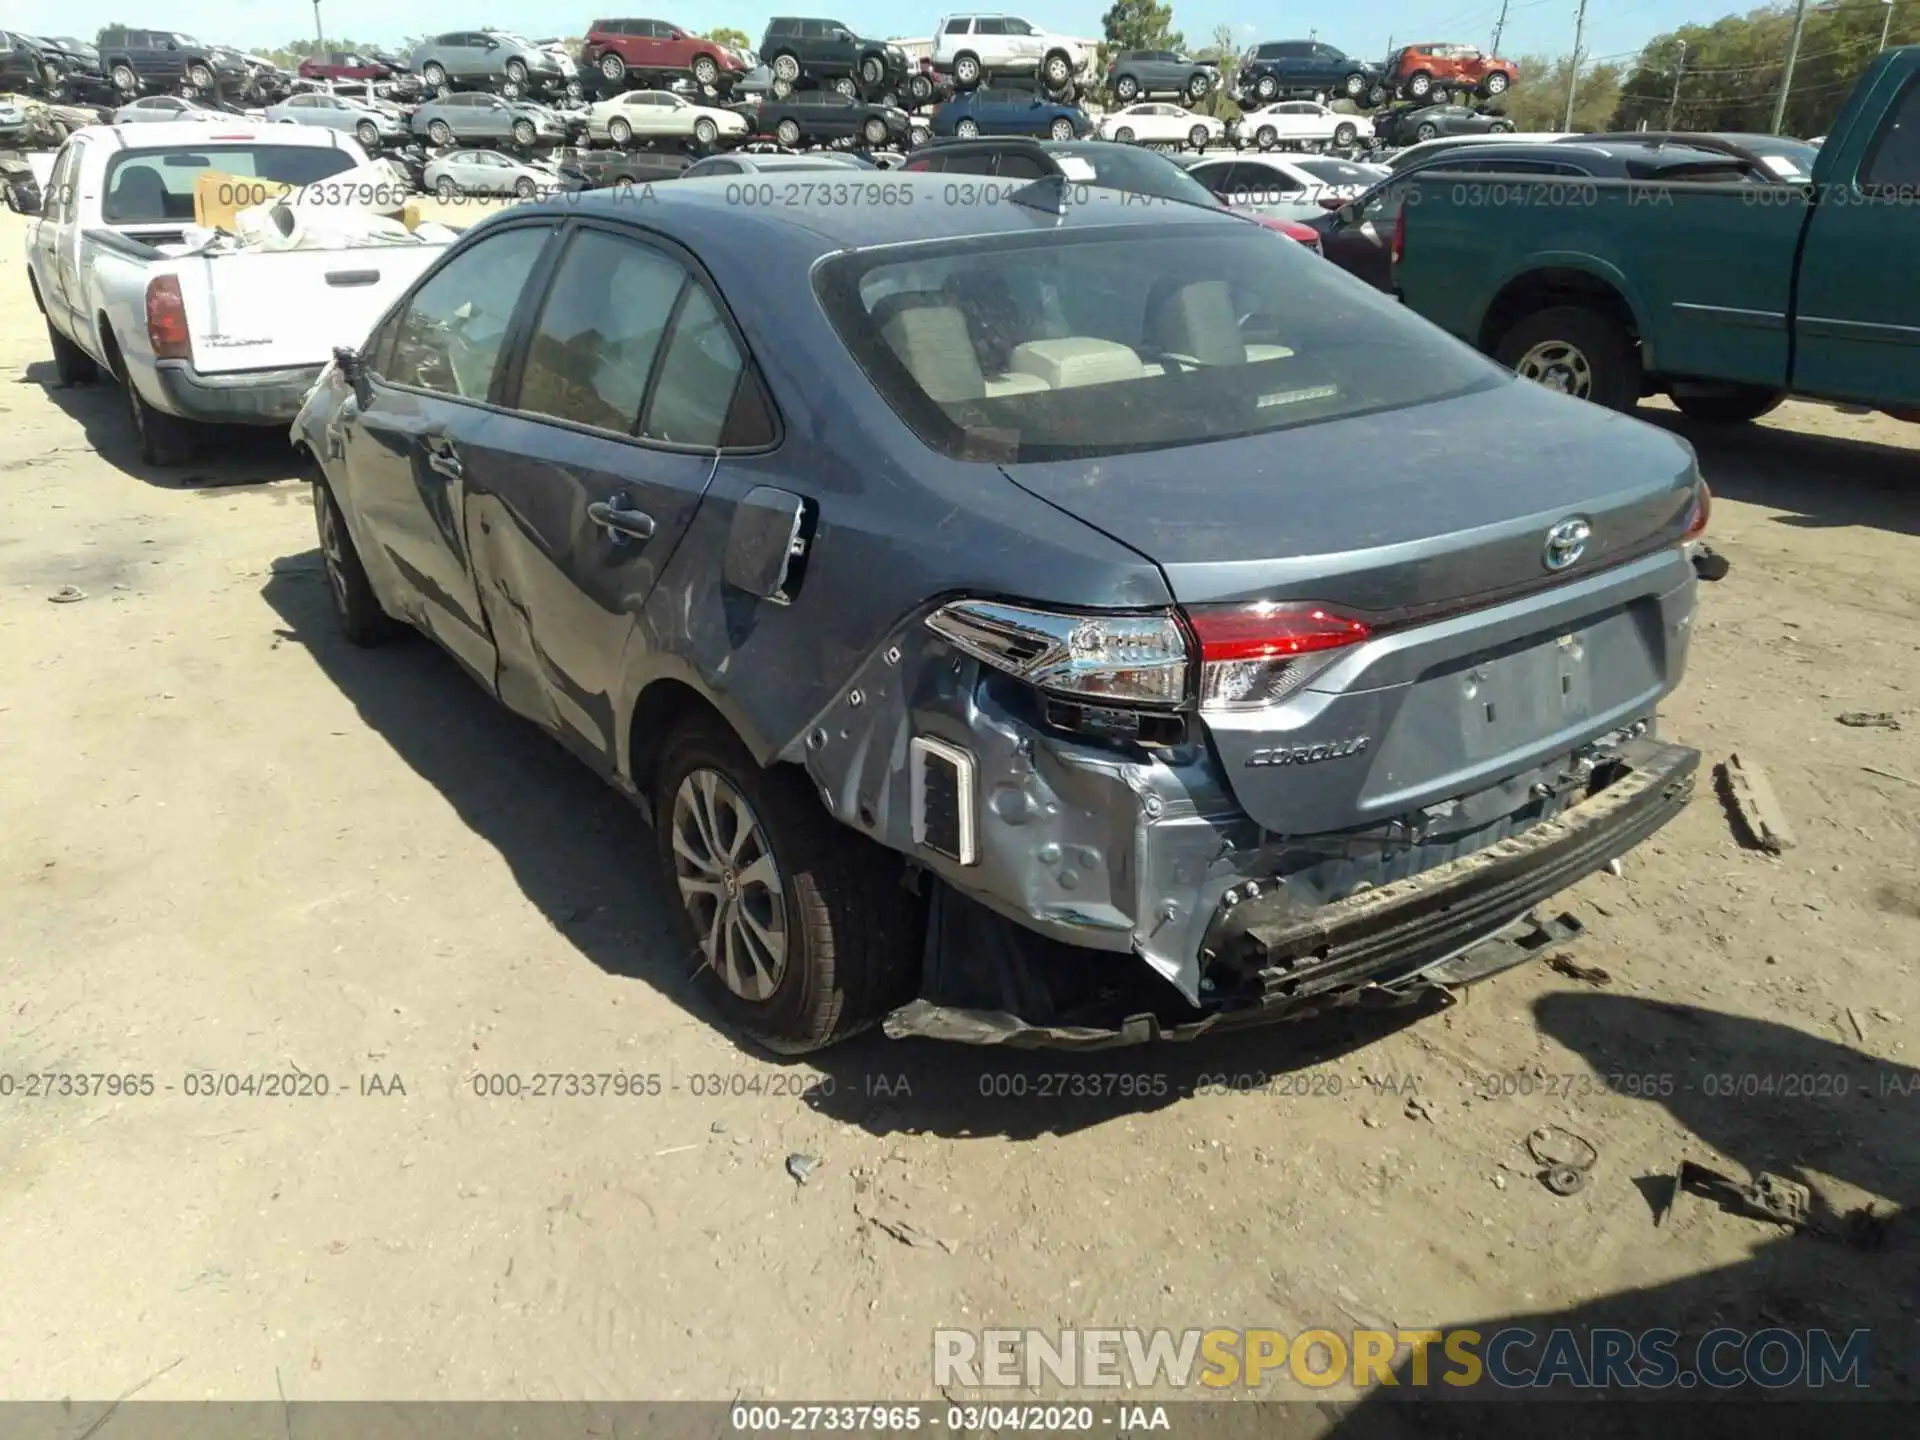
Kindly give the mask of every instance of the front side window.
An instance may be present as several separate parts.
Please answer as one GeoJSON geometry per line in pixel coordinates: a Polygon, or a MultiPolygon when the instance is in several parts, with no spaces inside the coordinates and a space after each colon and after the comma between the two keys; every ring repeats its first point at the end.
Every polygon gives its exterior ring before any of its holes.
{"type": "Polygon", "coordinates": [[[1920,187],[1920,82],[1909,81],[1890,108],[1861,168],[1860,176],[1862,187],[1871,193],[1885,187],[1920,187]]]}
{"type": "Polygon", "coordinates": [[[1231,439],[1423,403],[1504,383],[1500,371],[1385,297],[1266,230],[1224,220],[1209,224],[1129,225],[1118,240],[1103,230],[973,238],[937,247],[879,247],[847,253],[821,265],[816,283],[825,309],[852,356],[905,423],[930,447],[957,459],[1001,463],[1038,463],[1231,439]]]}
{"type": "Polygon", "coordinates": [[[544,227],[520,227],[490,236],[452,257],[414,292],[399,319],[385,377],[394,383],[476,402],[486,400],[513,313],[524,285],[552,231],[544,227]]]}

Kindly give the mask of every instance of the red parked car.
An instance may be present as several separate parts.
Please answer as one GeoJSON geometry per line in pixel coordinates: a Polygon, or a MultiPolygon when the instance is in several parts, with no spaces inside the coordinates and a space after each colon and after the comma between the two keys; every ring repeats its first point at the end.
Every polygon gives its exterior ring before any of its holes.
{"type": "Polygon", "coordinates": [[[1518,79],[1517,66],[1511,61],[1490,55],[1471,45],[1451,43],[1429,43],[1407,46],[1396,53],[1389,65],[1387,85],[1409,100],[1428,100],[1436,90],[1470,90],[1491,99],[1503,95],[1518,79]]]}
{"type": "Polygon", "coordinates": [[[583,43],[584,64],[596,68],[605,81],[619,84],[630,70],[644,76],[690,73],[701,86],[713,86],[725,78],[735,78],[749,70],[744,57],[736,51],[669,22],[650,19],[603,19],[594,21],[583,43]]]}
{"type": "Polygon", "coordinates": [[[388,79],[395,73],[391,66],[369,57],[347,52],[328,52],[321,56],[304,58],[298,66],[298,75],[303,78],[317,80],[362,80],[367,81],[388,79]]]}

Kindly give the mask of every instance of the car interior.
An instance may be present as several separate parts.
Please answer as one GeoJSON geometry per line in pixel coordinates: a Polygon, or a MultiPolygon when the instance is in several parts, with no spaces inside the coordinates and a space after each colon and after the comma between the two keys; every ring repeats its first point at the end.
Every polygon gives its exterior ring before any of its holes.
{"type": "Polygon", "coordinates": [[[344,152],[326,147],[242,147],[198,153],[128,153],[117,158],[107,172],[101,218],[110,225],[192,221],[194,214],[194,189],[199,174],[212,169],[241,178],[256,178],[298,186],[312,184],[351,169],[354,162],[344,152]]]}

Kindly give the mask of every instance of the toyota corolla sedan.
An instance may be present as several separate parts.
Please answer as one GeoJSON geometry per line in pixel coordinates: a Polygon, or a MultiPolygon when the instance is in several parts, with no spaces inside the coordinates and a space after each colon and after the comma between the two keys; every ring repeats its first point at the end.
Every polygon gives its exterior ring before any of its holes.
{"type": "Polygon", "coordinates": [[[1533,907],[1664,826],[1687,800],[1699,756],[1657,737],[1656,708],[1684,671],[1697,583],[1688,557],[1710,503],[1689,446],[1670,433],[1527,384],[1277,235],[1213,208],[1071,183],[899,172],[796,175],[793,203],[740,204],[737,176],[659,184],[642,207],[602,194],[520,207],[474,226],[315,386],[292,431],[320,465],[314,503],[331,602],[348,639],[370,645],[409,625],[443,645],[488,693],[558,739],[650,814],[693,971],[735,1023],[773,1049],[804,1052],[884,1019],[888,1032],[1018,1044],[1099,1045],[1250,1024],[1357,1002],[1410,1001],[1491,973],[1532,951],[1508,941],[1533,907]],[[1350,465],[1351,455],[1409,430],[1476,457],[1447,473],[1350,465]]]}

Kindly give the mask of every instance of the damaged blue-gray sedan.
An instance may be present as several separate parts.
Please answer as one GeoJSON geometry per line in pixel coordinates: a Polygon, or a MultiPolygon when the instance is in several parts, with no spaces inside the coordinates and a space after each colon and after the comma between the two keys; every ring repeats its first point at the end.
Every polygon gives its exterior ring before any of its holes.
{"type": "Polygon", "coordinates": [[[1403,1001],[1492,972],[1527,952],[1510,938],[1540,902],[1644,840],[1687,801],[1699,756],[1656,738],[1655,710],[1685,667],[1707,493],[1689,447],[1666,432],[1522,382],[1284,238],[1227,213],[1051,179],[1012,183],[922,175],[689,181],[513,209],[474,228],[316,385],[293,430],[321,467],[314,498],[327,577],[347,637],[372,644],[404,622],[437,640],[492,694],[557,737],[650,813],[697,971],[732,1021],[775,1050],[804,1052],[867,1027],[996,1043],[1094,1046],[1199,1033],[1366,1001],[1403,1001]]]}

